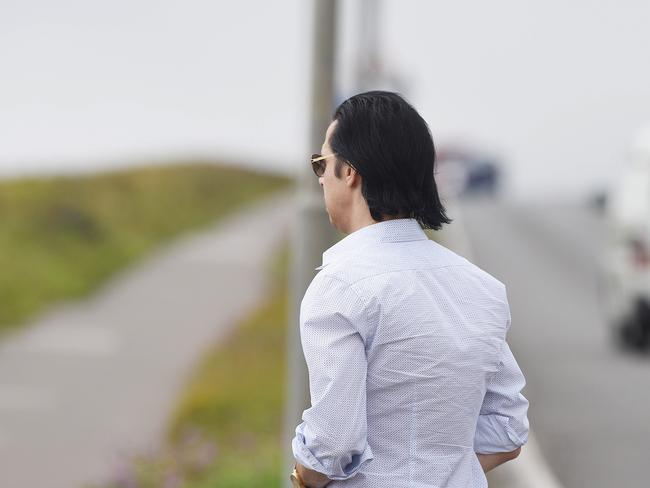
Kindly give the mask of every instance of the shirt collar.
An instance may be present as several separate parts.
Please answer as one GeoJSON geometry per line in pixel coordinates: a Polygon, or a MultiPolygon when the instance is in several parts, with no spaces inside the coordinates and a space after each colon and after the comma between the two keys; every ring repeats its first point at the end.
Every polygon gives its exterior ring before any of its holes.
{"type": "Polygon", "coordinates": [[[375,223],[361,228],[349,234],[329,248],[323,254],[323,264],[314,269],[319,270],[336,260],[340,259],[344,256],[357,251],[371,244],[386,242],[397,242],[421,240],[429,239],[416,219],[412,218],[398,218],[375,223]]]}

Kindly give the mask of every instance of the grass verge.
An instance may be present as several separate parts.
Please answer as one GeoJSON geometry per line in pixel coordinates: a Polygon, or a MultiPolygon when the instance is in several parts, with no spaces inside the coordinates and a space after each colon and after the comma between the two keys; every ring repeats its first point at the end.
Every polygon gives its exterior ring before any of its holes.
{"type": "Polygon", "coordinates": [[[80,297],[92,291],[112,274],[141,257],[155,246],[185,231],[208,224],[241,206],[289,186],[290,179],[232,167],[209,164],[181,165],[146,167],[93,175],[34,178],[0,181],[0,333],[15,329],[36,313],[61,300],[80,297]]]}

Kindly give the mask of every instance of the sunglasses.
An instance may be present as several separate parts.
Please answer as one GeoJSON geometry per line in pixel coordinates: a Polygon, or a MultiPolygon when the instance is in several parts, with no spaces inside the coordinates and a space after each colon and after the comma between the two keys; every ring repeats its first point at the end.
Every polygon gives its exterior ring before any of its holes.
{"type": "MultiPolygon", "coordinates": [[[[323,176],[326,168],[326,164],[325,159],[332,156],[335,156],[335,152],[327,155],[316,154],[312,154],[311,159],[312,168],[315,174],[319,177],[323,176]]],[[[349,165],[358,172],[354,166],[345,160],[345,163],[349,165]]]]}
{"type": "Polygon", "coordinates": [[[324,155],[317,154],[312,154],[311,158],[311,162],[312,168],[316,176],[320,177],[324,174],[326,167],[325,159],[331,156],[334,156],[333,152],[332,154],[324,155]]]}

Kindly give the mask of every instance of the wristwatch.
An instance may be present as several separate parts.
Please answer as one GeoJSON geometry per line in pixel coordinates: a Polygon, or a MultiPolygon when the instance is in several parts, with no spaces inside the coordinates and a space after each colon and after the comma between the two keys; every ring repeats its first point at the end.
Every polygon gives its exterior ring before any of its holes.
{"type": "Polygon", "coordinates": [[[291,481],[292,485],[293,488],[307,488],[303,481],[302,480],[297,470],[297,468],[295,464],[292,472],[289,477],[291,481]]]}

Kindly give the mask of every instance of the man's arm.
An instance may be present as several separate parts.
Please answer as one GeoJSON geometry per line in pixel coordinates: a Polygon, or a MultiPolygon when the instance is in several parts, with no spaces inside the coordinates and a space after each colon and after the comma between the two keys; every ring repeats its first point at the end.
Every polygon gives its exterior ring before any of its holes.
{"type": "Polygon", "coordinates": [[[306,467],[299,463],[296,463],[296,468],[301,479],[308,488],[322,488],[329,484],[331,480],[325,475],[316,471],[310,469],[306,467]]]}
{"type": "Polygon", "coordinates": [[[521,392],[525,384],[525,379],[510,349],[508,343],[504,341],[502,345],[501,358],[498,369],[488,380],[485,395],[478,419],[474,441],[474,448],[485,471],[495,467],[518,456],[520,449],[527,441],[529,428],[529,424],[527,416],[528,402],[521,392]]]}
{"type": "Polygon", "coordinates": [[[304,481],[310,486],[307,476],[319,488],[331,480],[344,480],[352,477],[367,463],[374,458],[367,440],[366,386],[367,362],[363,333],[366,324],[366,304],[348,284],[334,277],[322,276],[316,278],[307,291],[301,305],[301,341],[308,370],[311,406],[302,413],[303,422],[296,427],[296,434],[292,441],[293,455],[299,464],[308,469],[304,481]]]}
{"type": "Polygon", "coordinates": [[[484,472],[486,473],[496,467],[506,462],[516,458],[520,454],[521,446],[514,451],[490,454],[482,454],[476,453],[484,472]]]}

